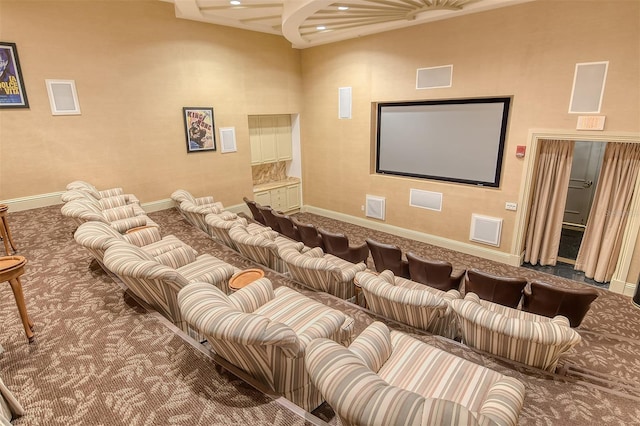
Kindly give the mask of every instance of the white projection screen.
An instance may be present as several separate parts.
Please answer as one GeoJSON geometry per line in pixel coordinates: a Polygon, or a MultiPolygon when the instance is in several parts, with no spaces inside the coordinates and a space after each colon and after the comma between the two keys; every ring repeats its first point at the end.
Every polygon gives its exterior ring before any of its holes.
{"type": "Polygon", "coordinates": [[[499,187],[503,152],[506,134],[508,114],[511,98],[493,98],[384,103],[378,103],[376,173],[440,180],[493,187],[499,187]]]}

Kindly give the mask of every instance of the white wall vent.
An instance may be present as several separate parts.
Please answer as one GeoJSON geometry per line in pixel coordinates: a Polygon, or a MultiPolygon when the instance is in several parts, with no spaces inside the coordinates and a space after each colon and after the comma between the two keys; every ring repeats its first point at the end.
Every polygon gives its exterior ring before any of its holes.
{"type": "Polygon", "coordinates": [[[376,196],[366,195],[366,207],[365,216],[373,218],[383,220],[385,219],[385,198],[376,196]]]}
{"type": "Polygon", "coordinates": [[[352,87],[339,87],[339,119],[352,119],[352,87]]]}
{"type": "Polygon", "coordinates": [[[74,80],[62,80],[46,79],[45,81],[49,98],[52,115],[79,115],[81,114],[74,80]]]}
{"type": "Polygon", "coordinates": [[[421,68],[417,69],[416,86],[417,89],[444,88],[452,86],[452,72],[453,64],[444,66],[425,68],[421,68]]]}
{"type": "Polygon", "coordinates": [[[470,240],[481,243],[491,245],[496,247],[500,245],[501,230],[503,219],[485,216],[476,214],[472,214],[470,237],[470,240]]]}
{"type": "Polygon", "coordinates": [[[426,191],[414,189],[410,189],[410,206],[423,208],[431,210],[440,211],[442,210],[442,193],[436,192],[426,191]]]}
{"type": "Polygon", "coordinates": [[[569,109],[569,113],[599,113],[601,109],[602,100],[604,92],[608,66],[608,61],[603,62],[583,63],[576,64],[574,79],[569,109]]]}

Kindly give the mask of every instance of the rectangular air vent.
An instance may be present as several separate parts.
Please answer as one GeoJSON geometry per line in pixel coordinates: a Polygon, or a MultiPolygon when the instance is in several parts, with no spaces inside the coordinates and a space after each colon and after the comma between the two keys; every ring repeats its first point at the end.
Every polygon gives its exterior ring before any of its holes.
{"type": "Polygon", "coordinates": [[[339,119],[351,119],[352,111],[352,87],[339,87],[339,119]]]}
{"type": "Polygon", "coordinates": [[[576,64],[574,79],[569,110],[569,113],[599,113],[601,109],[602,98],[603,96],[608,66],[608,61],[603,62],[583,63],[576,64]]]}
{"type": "Polygon", "coordinates": [[[442,193],[436,192],[426,191],[414,189],[410,189],[410,206],[423,208],[431,210],[440,211],[442,210],[442,193]]]}
{"type": "Polygon", "coordinates": [[[417,89],[444,88],[452,86],[452,65],[426,68],[421,68],[417,69],[416,86],[417,89]]]}
{"type": "Polygon", "coordinates": [[[471,228],[470,235],[470,240],[481,243],[491,245],[496,247],[500,245],[501,229],[503,219],[485,216],[476,214],[472,214],[471,228]]]}
{"type": "Polygon", "coordinates": [[[237,150],[235,134],[235,127],[221,127],[219,130],[220,134],[221,146],[221,153],[236,152],[237,150]]]}
{"type": "Polygon", "coordinates": [[[366,195],[366,207],[365,216],[381,220],[385,220],[385,198],[376,196],[366,195]]]}

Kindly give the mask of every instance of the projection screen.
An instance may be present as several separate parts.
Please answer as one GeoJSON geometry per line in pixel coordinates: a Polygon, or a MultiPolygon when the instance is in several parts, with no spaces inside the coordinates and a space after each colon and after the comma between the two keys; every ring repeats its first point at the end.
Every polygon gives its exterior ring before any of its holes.
{"type": "Polygon", "coordinates": [[[481,99],[470,99],[384,103],[378,103],[376,173],[441,180],[494,187],[499,187],[503,152],[505,141],[510,98],[485,98],[481,99]]]}

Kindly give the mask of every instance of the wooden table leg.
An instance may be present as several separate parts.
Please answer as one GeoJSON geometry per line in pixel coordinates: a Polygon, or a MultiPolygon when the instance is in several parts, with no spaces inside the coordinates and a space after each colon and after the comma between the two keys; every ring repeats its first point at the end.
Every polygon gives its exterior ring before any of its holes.
{"type": "MultiPolygon", "coordinates": [[[[6,234],[6,239],[10,245],[13,250],[14,254],[17,250],[17,249],[12,239],[11,232],[7,222],[6,216],[2,215],[2,228],[4,229],[3,238],[4,240],[6,234]]],[[[5,240],[5,248],[8,248],[7,243],[5,240]]],[[[8,252],[7,250],[7,254],[11,254],[8,252]]]]}
{"type": "Polygon", "coordinates": [[[0,219],[0,237],[2,238],[4,245],[6,254],[9,255],[11,254],[8,235],[6,231],[6,229],[4,221],[4,217],[3,216],[1,221],[0,219]]]}
{"type": "Polygon", "coordinates": [[[16,302],[26,335],[31,344],[34,340],[34,335],[32,329],[34,325],[28,315],[25,302],[21,284],[18,276],[16,278],[9,280],[16,302]]]}

